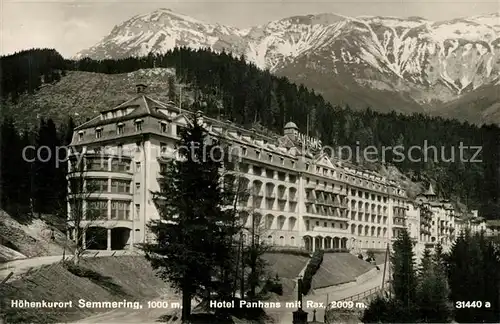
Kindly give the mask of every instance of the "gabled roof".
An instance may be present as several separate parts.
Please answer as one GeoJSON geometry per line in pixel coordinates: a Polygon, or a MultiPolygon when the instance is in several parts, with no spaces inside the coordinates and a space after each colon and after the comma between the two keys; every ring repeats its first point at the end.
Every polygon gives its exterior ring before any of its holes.
{"type": "Polygon", "coordinates": [[[320,154],[315,160],[315,163],[318,165],[325,166],[329,168],[334,168],[334,166],[333,164],[328,157],[329,156],[325,153],[320,154]]]}
{"type": "Polygon", "coordinates": [[[101,114],[128,108],[133,108],[134,110],[129,114],[107,119],[101,119],[100,116],[96,117],[89,121],[75,128],[78,130],[83,128],[94,127],[101,125],[112,123],[116,123],[122,121],[137,118],[148,116],[152,116],[161,119],[170,119],[167,115],[163,114],[159,109],[179,110],[176,106],[159,102],[144,95],[141,94],[115,107],[101,111],[101,114]]]}

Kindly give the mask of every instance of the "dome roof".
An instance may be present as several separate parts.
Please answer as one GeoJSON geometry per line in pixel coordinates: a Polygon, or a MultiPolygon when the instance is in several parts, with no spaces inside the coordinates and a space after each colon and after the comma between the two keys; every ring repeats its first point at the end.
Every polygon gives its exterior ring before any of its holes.
{"type": "Polygon", "coordinates": [[[286,129],[291,128],[298,129],[297,125],[293,122],[289,121],[291,122],[289,122],[283,127],[286,129]]]}

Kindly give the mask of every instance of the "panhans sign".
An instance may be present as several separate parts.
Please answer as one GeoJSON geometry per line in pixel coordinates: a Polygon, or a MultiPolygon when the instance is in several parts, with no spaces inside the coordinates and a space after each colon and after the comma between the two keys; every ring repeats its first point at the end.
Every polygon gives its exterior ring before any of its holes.
{"type": "Polygon", "coordinates": [[[304,134],[298,134],[298,138],[301,143],[305,145],[309,148],[314,149],[320,149],[322,148],[322,144],[321,141],[315,138],[313,138],[304,134]]]}

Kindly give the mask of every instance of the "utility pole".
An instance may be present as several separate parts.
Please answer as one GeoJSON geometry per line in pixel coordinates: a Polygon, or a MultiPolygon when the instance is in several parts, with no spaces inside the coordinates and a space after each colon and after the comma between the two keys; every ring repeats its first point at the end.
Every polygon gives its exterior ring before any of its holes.
{"type": "MultiPolygon", "coordinates": [[[[242,257],[242,252],[243,234],[241,231],[239,236],[240,238],[240,239],[238,243],[238,250],[236,262],[236,268],[234,284],[233,293],[233,298],[235,298],[237,283],[237,281],[239,273],[239,269],[240,257],[242,257]]],[[[240,296],[241,300],[243,297],[244,296],[240,296]]]]}
{"type": "Polygon", "coordinates": [[[385,280],[385,278],[386,270],[388,266],[387,264],[389,251],[389,243],[387,243],[387,246],[385,255],[384,268],[382,281],[382,285],[381,287],[382,291],[384,290],[385,280]]]}

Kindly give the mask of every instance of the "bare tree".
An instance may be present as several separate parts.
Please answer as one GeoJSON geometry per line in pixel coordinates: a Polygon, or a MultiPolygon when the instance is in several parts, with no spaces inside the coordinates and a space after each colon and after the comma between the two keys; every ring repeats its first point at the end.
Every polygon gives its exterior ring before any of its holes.
{"type": "MultiPolygon", "coordinates": [[[[68,177],[69,188],[68,189],[67,204],[69,208],[68,212],[66,225],[67,231],[73,231],[73,239],[76,244],[73,260],[74,264],[78,264],[81,258],[82,254],[86,251],[89,244],[94,242],[95,238],[93,237],[87,240],[86,234],[89,227],[93,225],[97,220],[107,219],[107,203],[97,199],[100,188],[99,183],[95,180],[91,180],[87,178],[87,169],[85,155],[84,153],[80,153],[71,156],[69,160],[70,166],[68,177]],[[106,212],[106,217],[102,217],[104,209],[106,212]]],[[[107,159],[101,158],[100,163],[107,165],[107,159]]]]}

